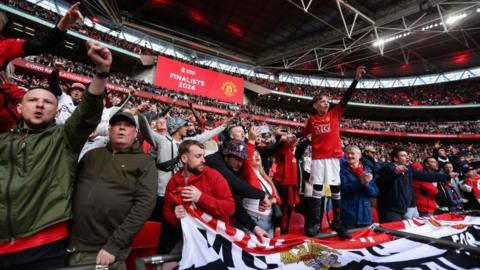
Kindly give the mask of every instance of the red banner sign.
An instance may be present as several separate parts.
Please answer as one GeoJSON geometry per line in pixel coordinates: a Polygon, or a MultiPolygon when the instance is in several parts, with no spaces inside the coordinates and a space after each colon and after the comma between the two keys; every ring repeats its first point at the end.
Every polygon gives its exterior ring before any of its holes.
{"type": "Polygon", "coordinates": [[[190,94],[198,95],[233,103],[243,104],[243,79],[202,68],[197,67],[161,56],[158,56],[156,76],[155,77],[155,85],[166,88],[172,89],[190,94]]]}

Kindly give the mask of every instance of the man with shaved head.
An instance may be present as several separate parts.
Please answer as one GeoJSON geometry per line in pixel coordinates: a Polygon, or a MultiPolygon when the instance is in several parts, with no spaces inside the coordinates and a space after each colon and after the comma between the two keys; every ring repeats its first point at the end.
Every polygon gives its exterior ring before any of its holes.
{"type": "Polygon", "coordinates": [[[64,125],[56,125],[54,119],[57,112],[57,99],[49,90],[40,88],[32,89],[25,94],[17,108],[21,116],[20,121],[11,132],[0,133],[0,269],[46,269],[62,267],[67,263],[65,240],[68,236],[67,223],[72,217],[71,200],[78,156],[89,135],[99,123],[103,107],[103,96],[112,58],[109,50],[93,42],[87,42],[88,55],[95,65],[97,74],[91,82],[78,107],[64,125]]]}

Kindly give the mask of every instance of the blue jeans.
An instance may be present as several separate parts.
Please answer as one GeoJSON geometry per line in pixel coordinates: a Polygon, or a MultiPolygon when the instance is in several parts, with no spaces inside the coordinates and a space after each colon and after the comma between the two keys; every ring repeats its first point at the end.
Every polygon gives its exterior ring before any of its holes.
{"type": "MultiPolygon", "coordinates": [[[[268,219],[255,215],[251,213],[249,213],[250,217],[255,221],[256,225],[263,229],[264,230],[273,238],[274,230],[271,217],[268,219]]],[[[254,233],[243,226],[239,225],[238,227],[242,230],[253,234],[254,233]]]]}
{"type": "Polygon", "coordinates": [[[417,207],[410,207],[406,210],[408,211],[404,214],[404,219],[408,220],[409,219],[416,218],[414,217],[419,217],[419,213],[417,209],[417,207]]]}

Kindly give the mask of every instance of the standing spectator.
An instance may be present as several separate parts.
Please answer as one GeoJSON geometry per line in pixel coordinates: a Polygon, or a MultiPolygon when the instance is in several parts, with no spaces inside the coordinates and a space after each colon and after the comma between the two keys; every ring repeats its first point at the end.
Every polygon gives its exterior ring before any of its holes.
{"type": "MultiPolygon", "coordinates": [[[[247,153],[248,159],[244,161],[244,164],[242,168],[242,178],[246,180],[250,185],[272,196],[272,203],[281,204],[281,199],[279,196],[274,184],[270,178],[265,172],[262,165],[262,160],[260,154],[255,148],[255,141],[250,138],[247,147],[247,153]]],[[[261,212],[259,208],[260,203],[260,199],[243,198],[243,205],[249,215],[256,223],[259,226],[266,231],[269,235],[273,235],[274,230],[274,226],[279,226],[275,222],[278,217],[275,217],[271,208],[261,212]]]]}
{"type": "MultiPolygon", "coordinates": [[[[54,121],[57,105],[56,97],[48,90],[37,88],[26,93],[18,107],[21,115],[21,120],[12,132],[0,134],[0,161],[1,171],[9,174],[0,176],[1,186],[8,187],[0,196],[4,209],[9,209],[8,214],[0,216],[0,266],[4,269],[46,269],[64,266],[66,262],[65,239],[68,235],[67,222],[72,217],[70,200],[75,176],[76,163],[78,155],[89,135],[99,123],[102,110],[102,100],[107,78],[97,75],[92,81],[78,109],[64,125],[55,126],[54,121]]],[[[108,74],[112,60],[110,51],[93,42],[87,42],[88,55],[95,64],[98,74],[108,74]]]]}
{"type": "Polygon", "coordinates": [[[252,186],[240,177],[241,169],[244,164],[244,161],[248,158],[246,152],[246,145],[243,141],[237,140],[232,140],[228,142],[224,142],[223,149],[206,157],[206,164],[210,167],[214,168],[220,172],[227,181],[235,201],[235,217],[238,224],[255,233],[260,238],[269,237],[271,236],[254,221],[247,213],[243,205],[243,198],[257,199],[260,200],[259,209],[261,212],[271,208],[274,199],[269,196],[263,191],[252,186]]]}
{"type": "MultiPolygon", "coordinates": [[[[53,29],[46,33],[40,34],[26,40],[9,38],[0,40],[0,68],[3,68],[9,61],[18,57],[39,54],[50,50],[60,43],[64,38],[66,31],[74,25],[77,20],[83,20],[83,17],[79,10],[80,3],[78,2],[70,7],[62,18],[53,29]]],[[[8,87],[3,86],[0,92],[0,132],[6,132],[13,128],[20,118],[20,116],[15,107],[26,92],[12,85],[8,85],[8,87]]],[[[4,13],[0,11],[0,25],[2,30],[9,20],[4,13]]]]}
{"type": "Polygon", "coordinates": [[[372,223],[372,208],[370,200],[378,195],[378,188],[375,182],[373,171],[373,169],[361,161],[361,150],[356,146],[349,145],[345,149],[346,162],[342,164],[340,172],[341,180],[342,204],[341,218],[348,228],[356,228],[368,226],[372,223]]]}
{"type": "MultiPolygon", "coordinates": [[[[178,147],[184,139],[195,140],[202,143],[210,139],[221,132],[225,129],[230,119],[226,119],[222,125],[214,129],[192,137],[186,137],[187,127],[188,120],[178,117],[170,117],[167,121],[167,127],[169,135],[162,135],[156,132],[152,129],[144,116],[141,113],[138,117],[140,130],[146,141],[150,144],[157,155],[156,164],[158,171],[158,176],[157,199],[155,208],[150,219],[163,222],[163,209],[165,189],[169,181],[175,173],[179,171],[181,167],[181,163],[179,163],[178,147]]],[[[160,240],[159,246],[161,254],[168,253],[174,246],[169,245],[175,240],[176,236],[174,235],[175,229],[166,224],[162,228],[162,236],[160,240]]]]}
{"type": "Polygon", "coordinates": [[[111,269],[125,269],[125,261],[129,253],[131,244],[133,239],[150,215],[155,205],[157,181],[157,172],[154,162],[151,157],[143,153],[136,139],[137,134],[135,118],[129,113],[121,112],[116,114],[110,119],[109,144],[105,147],[94,149],[87,153],[79,163],[78,174],[73,202],[74,219],[70,237],[70,249],[74,251],[70,256],[69,265],[75,265],[90,264],[94,263],[107,266],[111,269]]]}
{"type": "Polygon", "coordinates": [[[284,134],[288,137],[286,141],[275,155],[276,167],[273,177],[274,182],[281,198],[283,202],[283,215],[281,227],[282,233],[286,234],[288,231],[288,226],[292,210],[294,209],[295,205],[299,204],[300,200],[298,192],[297,171],[297,162],[294,153],[294,149],[298,139],[292,134],[284,134]]]}
{"type": "Polygon", "coordinates": [[[473,167],[469,166],[464,172],[465,178],[465,185],[471,189],[471,193],[467,193],[470,201],[469,205],[471,209],[480,209],[480,175],[478,175],[476,171],[473,167]]]}
{"type": "MultiPolygon", "coordinates": [[[[417,181],[414,178],[412,185],[413,189],[415,193],[416,205],[420,216],[424,217],[428,216],[433,215],[435,211],[438,207],[435,196],[437,195],[438,191],[437,187],[437,183],[432,183],[417,181]]],[[[412,168],[419,171],[423,171],[425,167],[427,171],[431,171],[433,172],[438,171],[438,163],[435,158],[429,157],[424,160],[422,167],[419,163],[418,167],[413,166],[415,163],[411,165],[412,168]]]]}
{"type": "Polygon", "coordinates": [[[409,165],[409,159],[407,149],[403,147],[395,147],[391,153],[391,162],[383,167],[380,172],[380,176],[377,182],[379,188],[378,203],[378,210],[380,221],[385,222],[398,221],[409,218],[406,216],[408,208],[412,205],[412,201],[414,197],[412,186],[413,179],[426,182],[445,182],[456,176],[456,172],[449,175],[441,173],[427,172],[423,172],[412,169],[409,165]]]}
{"type": "Polygon", "coordinates": [[[334,218],[331,226],[338,234],[342,238],[346,239],[351,238],[351,234],[348,233],[340,218],[340,213],[341,207],[340,202],[341,198],[340,189],[340,167],[339,158],[343,155],[341,146],[340,135],[340,119],[348,102],[351,97],[358,82],[366,72],[365,67],[361,66],[356,69],[355,79],[338,104],[333,109],[329,110],[329,98],[325,95],[319,95],[313,98],[313,107],[317,113],[309,118],[303,132],[304,137],[311,134],[312,149],[312,160],[310,181],[306,184],[305,195],[317,198],[323,198],[323,190],[325,185],[330,185],[330,189],[332,194],[332,202],[334,218]]]}
{"type": "Polygon", "coordinates": [[[185,207],[190,207],[193,205],[199,209],[229,224],[229,217],[233,215],[235,210],[235,204],[229,187],[224,177],[217,171],[205,165],[205,153],[203,144],[194,140],[184,140],[179,147],[179,156],[184,168],[177,172],[167,184],[163,209],[165,220],[172,226],[178,228],[180,225],[180,219],[186,215],[185,207]]]}
{"type": "Polygon", "coordinates": [[[64,124],[66,120],[70,117],[80,102],[84,93],[86,89],[86,86],[80,83],[74,82],[68,89],[66,93],[63,91],[58,99],[58,115],[56,118],[56,124],[64,124]]]}

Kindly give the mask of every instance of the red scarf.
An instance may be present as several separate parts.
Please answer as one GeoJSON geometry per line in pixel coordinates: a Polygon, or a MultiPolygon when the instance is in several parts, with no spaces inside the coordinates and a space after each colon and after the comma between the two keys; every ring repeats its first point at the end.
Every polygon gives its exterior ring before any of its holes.
{"type": "Polygon", "coordinates": [[[364,170],[363,166],[361,162],[359,162],[359,164],[357,168],[355,168],[351,165],[349,163],[350,168],[356,176],[360,178],[360,177],[364,172],[364,170]]]}

